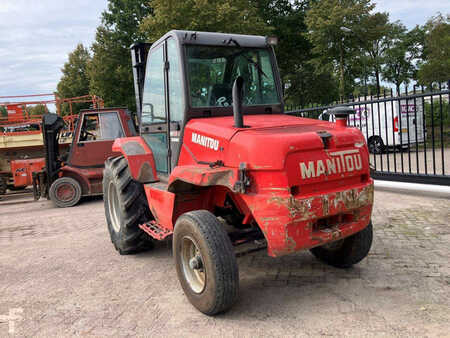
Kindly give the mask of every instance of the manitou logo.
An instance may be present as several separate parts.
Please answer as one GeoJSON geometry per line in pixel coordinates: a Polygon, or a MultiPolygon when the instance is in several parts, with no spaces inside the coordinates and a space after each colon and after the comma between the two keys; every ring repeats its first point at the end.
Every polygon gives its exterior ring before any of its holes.
{"type": "Polygon", "coordinates": [[[217,151],[219,147],[219,141],[215,139],[202,135],[192,132],[192,142],[214,150],[217,151]]]}
{"type": "Polygon", "coordinates": [[[303,179],[319,177],[322,175],[338,174],[341,173],[352,172],[356,170],[360,170],[362,167],[362,161],[361,156],[358,149],[352,149],[354,150],[337,151],[329,154],[332,158],[324,160],[310,161],[306,164],[304,161],[300,163],[301,174],[303,179]]]}

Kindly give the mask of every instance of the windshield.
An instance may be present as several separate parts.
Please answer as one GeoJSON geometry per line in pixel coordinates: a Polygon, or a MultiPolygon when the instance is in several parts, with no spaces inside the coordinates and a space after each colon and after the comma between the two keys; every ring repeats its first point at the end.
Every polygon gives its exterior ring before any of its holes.
{"type": "Polygon", "coordinates": [[[232,105],[232,88],[234,80],[239,76],[242,76],[244,80],[244,105],[253,105],[276,104],[280,103],[277,93],[269,51],[265,49],[230,47],[217,47],[188,45],[187,50],[188,74],[192,107],[224,107],[232,105]]]}

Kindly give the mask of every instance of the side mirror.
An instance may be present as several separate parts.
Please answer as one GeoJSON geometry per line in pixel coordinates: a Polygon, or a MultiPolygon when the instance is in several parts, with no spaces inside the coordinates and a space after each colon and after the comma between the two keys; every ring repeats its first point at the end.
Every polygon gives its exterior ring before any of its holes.
{"type": "MultiPolygon", "coordinates": [[[[147,107],[147,106],[149,107],[149,111],[147,111],[149,112],[151,117],[153,118],[154,116],[154,108],[153,104],[149,103],[143,103],[143,107],[147,107]]],[[[147,112],[146,110],[147,109],[142,108],[143,112],[147,112]]]]}

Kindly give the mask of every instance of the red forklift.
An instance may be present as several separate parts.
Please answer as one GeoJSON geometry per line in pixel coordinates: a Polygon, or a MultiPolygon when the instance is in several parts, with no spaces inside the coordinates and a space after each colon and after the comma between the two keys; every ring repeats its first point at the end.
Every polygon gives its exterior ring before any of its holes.
{"type": "Polygon", "coordinates": [[[42,126],[45,150],[45,165],[44,170],[32,173],[34,199],[38,200],[41,196],[52,200],[57,207],[70,207],[76,205],[83,196],[102,195],[102,183],[104,163],[108,157],[121,155],[111,149],[115,138],[136,136],[135,125],[132,114],[125,108],[100,108],[98,109],[82,110],[76,123],[70,148],[66,154],[61,154],[59,140],[62,131],[64,127],[64,120],[56,114],[47,114],[43,116],[42,126]]]}
{"type": "Polygon", "coordinates": [[[372,240],[373,181],[370,177],[368,148],[360,129],[347,126],[347,117],[355,111],[345,107],[333,109],[337,123],[291,116],[284,113],[281,82],[273,47],[277,40],[269,37],[204,32],[170,31],[152,45],[138,44],[132,46],[132,61],[135,78],[140,136],[119,138],[114,142],[112,150],[122,155],[106,160],[103,181],[105,215],[112,243],[120,254],[130,254],[151,248],[153,242],[173,238],[173,254],[178,278],[187,298],[201,312],[212,315],[228,310],[238,298],[239,278],[236,256],[264,246],[270,256],[277,257],[308,249],[323,262],[339,268],[348,268],[364,259],[369,252],[372,240]]]}

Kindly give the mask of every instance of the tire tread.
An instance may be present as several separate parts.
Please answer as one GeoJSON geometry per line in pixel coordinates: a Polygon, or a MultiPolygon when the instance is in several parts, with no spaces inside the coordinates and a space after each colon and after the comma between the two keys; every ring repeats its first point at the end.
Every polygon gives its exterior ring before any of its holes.
{"type": "Polygon", "coordinates": [[[111,158],[106,161],[103,179],[103,186],[105,209],[105,213],[112,242],[119,253],[123,255],[136,253],[150,249],[153,245],[153,240],[139,228],[139,225],[148,221],[151,217],[147,201],[144,197],[145,195],[142,184],[132,179],[128,166],[127,160],[122,156],[119,157],[111,158]],[[112,179],[117,191],[120,207],[120,211],[122,214],[120,232],[116,233],[113,229],[109,213],[107,187],[112,179]]]}

